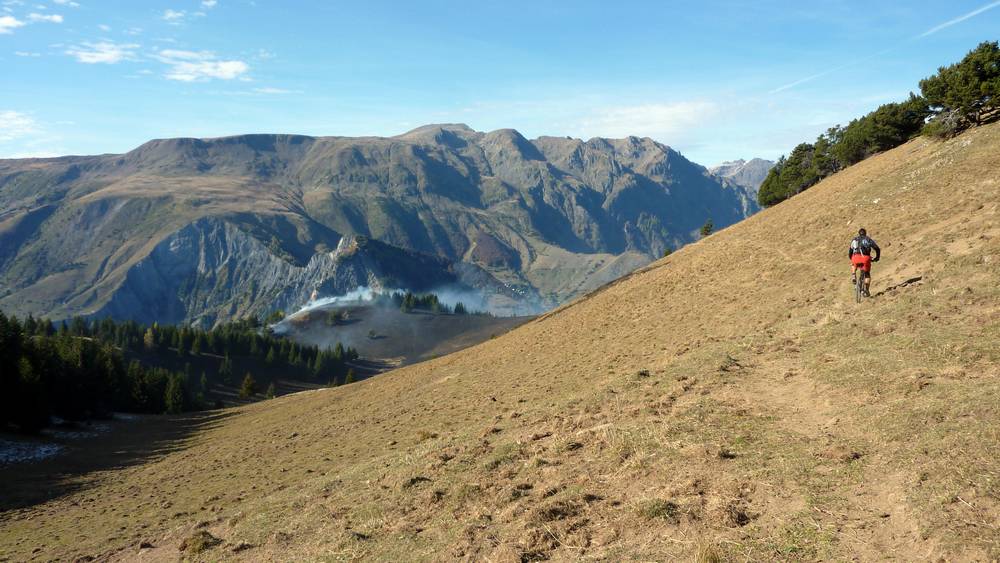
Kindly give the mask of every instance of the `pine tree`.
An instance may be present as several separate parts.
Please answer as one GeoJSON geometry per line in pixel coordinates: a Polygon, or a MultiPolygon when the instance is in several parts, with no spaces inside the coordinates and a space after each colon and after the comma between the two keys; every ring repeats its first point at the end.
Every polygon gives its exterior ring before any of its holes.
{"type": "Polygon", "coordinates": [[[230,358],[227,354],[222,361],[218,370],[219,377],[224,384],[228,385],[232,385],[232,363],[230,358]]]}
{"type": "Polygon", "coordinates": [[[239,397],[242,399],[247,399],[253,396],[256,392],[256,383],[250,372],[247,372],[243,380],[239,393],[239,397]]]}
{"type": "Polygon", "coordinates": [[[164,400],[167,413],[175,414],[183,412],[184,408],[184,391],[181,376],[175,374],[169,378],[166,389],[164,400]]]}
{"type": "Polygon", "coordinates": [[[345,384],[348,384],[353,383],[356,381],[355,372],[353,368],[349,368],[347,374],[345,378],[345,384]]]}
{"type": "Polygon", "coordinates": [[[209,384],[206,373],[202,370],[200,381],[200,387],[202,394],[207,393],[209,384]]]}
{"type": "Polygon", "coordinates": [[[326,352],[320,352],[317,356],[315,362],[314,361],[313,373],[316,378],[322,380],[325,373],[329,368],[329,363],[326,352]]]}
{"type": "Polygon", "coordinates": [[[153,350],[156,346],[156,336],[153,332],[153,328],[147,328],[146,333],[142,335],[142,345],[148,350],[153,350]]]}
{"type": "Polygon", "coordinates": [[[266,391],[266,397],[267,399],[271,399],[275,398],[276,391],[275,384],[271,382],[266,391]]]}
{"type": "Polygon", "coordinates": [[[700,233],[702,237],[707,237],[713,232],[714,226],[713,222],[710,217],[701,228],[700,233]]]}
{"type": "Polygon", "coordinates": [[[265,363],[270,366],[275,364],[276,360],[275,348],[272,345],[269,349],[265,359],[265,363]]]}

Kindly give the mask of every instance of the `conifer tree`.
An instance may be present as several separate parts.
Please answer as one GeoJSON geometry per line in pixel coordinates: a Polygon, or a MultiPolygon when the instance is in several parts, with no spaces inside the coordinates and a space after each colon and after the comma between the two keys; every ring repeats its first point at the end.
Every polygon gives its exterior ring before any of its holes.
{"type": "Polygon", "coordinates": [[[182,378],[178,375],[173,375],[168,379],[164,400],[167,413],[175,414],[183,412],[184,408],[184,391],[182,382],[182,378]]]}
{"type": "Polygon", "coordinates": [[[706,237],[712,233],[714,228],[713,220],[710,217],[701,228],[700,233],[702,237],[706,237]]]}
{"type": "Polygon", "coordinates": [[[246,399],[252,397],[256,392],[256,383],[250,372],[247,372],[243,380],[239,393],[239,397],[242,399],[246,399]]]}

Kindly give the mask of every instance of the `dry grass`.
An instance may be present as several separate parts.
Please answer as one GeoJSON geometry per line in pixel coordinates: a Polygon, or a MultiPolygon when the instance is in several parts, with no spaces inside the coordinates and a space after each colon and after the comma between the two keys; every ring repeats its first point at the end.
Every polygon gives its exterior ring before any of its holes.
{"type": "Polygon", "coordinates": [[[919,139],[830,178],[799,196],[712,236],[561,310],[484,344],[354,385],[290,396],[239,409],[235,415],[196,433],[182,447],[136,465],[90,475],[85,486],[49,501],[0,515],[0,552],[12,559],[130,558],[140,540],[151,540],[164,559],[177,558],[180,542],[202,521],[223,544],[205,553],[206,559],[289,560],[530,560],[538,558],[628,560],[988,560],[1000,557],[1000,348],[1000,220],[1000,127],[994,124],[941,144],[919,139]],[[862,224],[886,249],[874,273],[875,298],[858,307],[852,300],[842,246],[862,224]]]}

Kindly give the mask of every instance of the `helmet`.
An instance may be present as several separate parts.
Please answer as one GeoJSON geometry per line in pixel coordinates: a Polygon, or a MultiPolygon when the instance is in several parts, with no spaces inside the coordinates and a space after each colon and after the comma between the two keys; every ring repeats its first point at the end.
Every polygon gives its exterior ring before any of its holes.
{"type": "Polygon", "coordinates": [[[858,232],[859,236],[866,236],[866,229],[862,228],[860,228],[858,232]]]}

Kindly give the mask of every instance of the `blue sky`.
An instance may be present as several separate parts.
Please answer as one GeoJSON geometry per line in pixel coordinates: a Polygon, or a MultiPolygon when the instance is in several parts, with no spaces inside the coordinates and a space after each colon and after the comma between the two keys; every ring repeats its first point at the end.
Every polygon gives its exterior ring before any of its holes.
{"type": "Polygon", "coordinates": [[[481,131],[512,126],[527,136],[651,136],[703,164],[756,156],[774,158],[836,123],[845,122],[889,101],[902,99],[939,66],[955,62],[982,41],[1000,38],[1000,1],[982,0],[941,2],[777,1],[565,1],[280,2],[265,0],[174,0],[162,2],[76,0],[0,0],[0,158],[124,152],[152,138],[183,136],[205,137],[254,132],[276,132],[321,135],[394,135],[427,123],[463,122],[481,131]]]}

